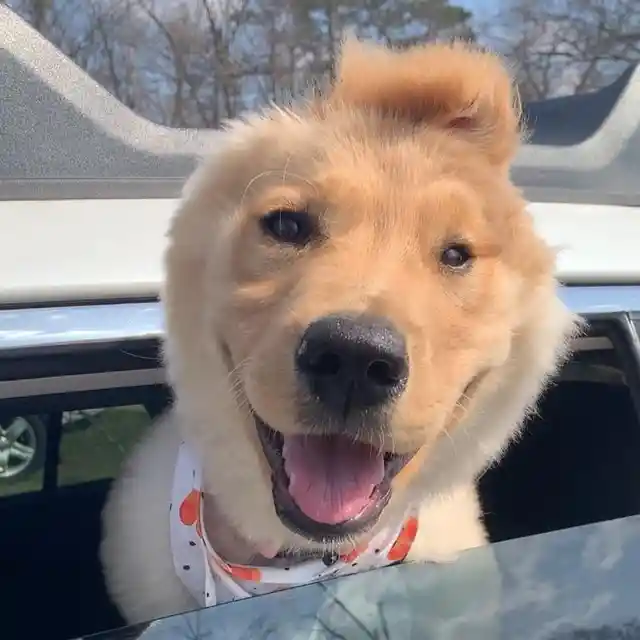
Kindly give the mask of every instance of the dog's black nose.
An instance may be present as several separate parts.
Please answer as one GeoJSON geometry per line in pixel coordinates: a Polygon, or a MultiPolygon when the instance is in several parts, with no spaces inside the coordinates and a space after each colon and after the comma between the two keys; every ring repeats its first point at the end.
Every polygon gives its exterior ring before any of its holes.
{"type": "Polygon", "coordinates": [[[405,389],[409,371],[405,342],[403,336],[382,318],[367,316],[356,317],[328,316],[318,319],[309,325],[302,337],[296,358],[299,373],[305,380],[312,394],[332,413],[345,417],[350,412],[379,406],[397,397],[405,389]]]}

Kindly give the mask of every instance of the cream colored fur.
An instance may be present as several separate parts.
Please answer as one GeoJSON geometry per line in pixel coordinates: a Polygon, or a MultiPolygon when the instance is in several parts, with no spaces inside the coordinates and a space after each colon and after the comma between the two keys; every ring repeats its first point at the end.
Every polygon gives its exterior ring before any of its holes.
{"type": "MultiPolygon", "coordinates": [[[[409,559],[443,561],[487,541],[474,484],[478,474],[504,451],[564,355],[576,321],[557,298],[552,262],[542,241],[535,235],[519,197],[508,181],[508,165],[516,146],[517,120],[506,74],[491,56],[460,47],[432,46],[398,54],[350,43],[333,97],[289,110],[274,109],[234,124],[220,139],[220,150],[190,178],[170,234],[164,302],[167,315],[166,363],[177,400],[171,414],[155,425],[134,452],[112,491],[104,513],[104,540],[101,552],[109,592],[129,623],[187,610],[195,606],[174,572],[170,553],[167,508],[178,440],[184,434],[202,457],[205,491],[213,497],[223,517],[254,549],[307,549],[319,546],[286,528],[274,511],[269,477],[246,402],[267,416],[271,425],[294,433],[286,358],[297,335],[284,314],[289,312],[305,322],[330,310],[337,299],[358,311],[375,305],[412,333],[415,376],[432,381],[421,389],[409,387],[395,414],[393,428],[399,446],[421,449],[412,468],[394,486],[394,495],[377,526],[398,520],[409,504],[420,505],[420,529],[409,559]],[[393,192],[388,208],[398,208],[392,236],[379,247],[375,237],[364,234],[346,251],[336,245],[333,262],[301,262],[293,283],[282,281],[293,258],[272,267],[280,257],[264,257],[243,208],[270,206],[259,185],[266,179],[268,189],[288,188],[287,198],[298,198],[304,188],[321,195],[325,186],[316,174],[318,158],[330,157],[337,168],[336,186],[351,179],[362,188],[328,204],[347,216],[368,206],[368,192],[375,203],[393,192]],[[475,213],[461,222],[480,235],[513,223],[497,259],[487,254],[486,268],[479,265],[474,288],[462,291],[460,281],[442,285],[441,275],[417,265],[406,242],[432,223],[412,218],[429,180],[441,185],[445,175],[466,185],[469,202],[481,202],[482,220],[475,213]],[[455,326],[473,339],[448,378],[437,379],[455,352],[442,350],[440,369],[434,359],[455,326]],[[398,123],[398,140],[407,134],[402,118],[424,127],[424,136],[393,146],[387,128],[398,123]],[[487,372],[460,414],[455,400],[469,378],[483,370],[487,372]],[[394,180],[403,182],[376,192],[387,162],[394,168],[394,180]],[[449,306],[452,295],[468,301],[470,313],[449,306]],[[453,314],[436,332],[433,318],[444,312],[453,314]],[[510,208],[498,222],[489,219],[502,206],[510,208]],[[428,342],[431,358],[418,356],[428,342]],[[423,401],[425,393],[435,394],[428,408],[423,401]],[[441,286],[459,287],[440,297],[441,286]],[[487,288],[484,296],[474,297],[479,286],[487,288]],[[375,66],[358,46],[373,54],[375,66]],[[380,121],[361,105],[382,115],[380,121]]],[[[435,207],[430,213],[446,221],[451,209],[435,207]]]]}

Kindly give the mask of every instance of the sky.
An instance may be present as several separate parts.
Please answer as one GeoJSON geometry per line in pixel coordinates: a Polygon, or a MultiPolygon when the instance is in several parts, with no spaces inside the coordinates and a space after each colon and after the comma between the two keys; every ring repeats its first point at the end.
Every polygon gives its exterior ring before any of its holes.
{"type": "Polygon", "coordinates": [[[465,8],[472,12],[479,17],[483,17],[485,15],[494,13],[496,8],[499,4],[499,0],[450,0],[452,4],[456,4],[465,8]]]}

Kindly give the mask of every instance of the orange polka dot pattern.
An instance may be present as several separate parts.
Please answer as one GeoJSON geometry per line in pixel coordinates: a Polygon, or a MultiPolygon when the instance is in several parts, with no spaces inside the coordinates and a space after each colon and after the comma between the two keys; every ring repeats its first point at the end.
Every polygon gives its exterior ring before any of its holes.
{"type": "Polygon", "coordinates": [[[390,562],[399,562],[404,560],[407,556],[417,535],[418,529],[418,520],[414,517],[409,517],[398,537],[389,551],[387,557],[390,562]]]}
{"type": "Polygon", "coordinates": [[[186,526],[191,526],[195,525],[197,535],[202,539],[202,531],[200,518],[202,493],[194,489],[186,496],[180,505],[179,512],[180,521],[186,526]]]}

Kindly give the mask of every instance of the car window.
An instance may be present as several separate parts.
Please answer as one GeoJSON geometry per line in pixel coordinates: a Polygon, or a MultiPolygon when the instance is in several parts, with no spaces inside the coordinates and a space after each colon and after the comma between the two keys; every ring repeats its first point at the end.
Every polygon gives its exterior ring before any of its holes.
{"type": "Polygon", "coordinates": [[[472,638],[476,640],[494,640],[498,638],[518,638],[534,640],[621,640],[637,638],[640,630],[636,586],[640,563],[640,516],[623,519],[499,543],[489,547],[465,552],[455,563],[440,565],[405,564],[207,609],[155,622],[148,627],[97,635],[94,640],[177,640],[219,638],[230,640],[337,640],[345,638],[361,640],[410,640],[416,638],[472,638]]]}
{"type": "Polygon", "coordinates": [[[65,412],[62,425],[63,433],[61,445],[58,478],[60,487],[103,479],[111,479],[119,473],[124,456],[130,453],[133,445],[140,439],[152,419],[142,405],[89,410],[65,412]],[[86,464],[90,459],[91,465],[86,464]]]}
{"type": "Polygon", "coordinates": [[[275,100],[281,102],[300,92],[310,81],[332,76],[339,42],[348,31],[401,46],[437,37],[463,36],[498,50],[511,61],[523,98],[529,140],[515,162],[513,176],[532,201],[638,205],[640,198],[634,178],[640,159],[640,116],[635,108],[639,88],[637,11],[630,10],[632,0],[606,5],[576,0],[536,3],[536,14],[521,0],[509,0],[509,12],[495,6],[496,16],[474,3],[370,3],[365,11],[357,3],[302,5],[272,1],[221,3],[208,0],[94,2],[69,1],[44,4],[35,0],[12,0],[0,6],[0,61],[4,76],[0,114],[5,151],[0,169],[0,198],[40,197],[99,198],[168,197],[178,195],[181,183],[201,155],[217,145],[216,131],[225,120],[275,100]],[[602,22],[610,36],[598,41],[594,25],[602,22]],[[563,29],[549,31],[543,24],[563,24],[563,29]],[[586,43],[579,54],[573,40],[586,43]]]}
{"type": "Polygon", "coordinates": [[[8,415],[0,424],[0,497],[39,491],[43,488],[47,449],[47,434],[51,421],[60,420],[62,430],[57,473],[57,486],[70,486],[100,480],[111,480],[118,474],[122,461],[151,422],[151,418],[143,406],[129,406],[67,411],[59,414],[49,414],[18,416],[8,415]]]}
{"type": "Polygon", "coordinates": [[[38,416],[19,416],[7,415],[0,422],[0,496],[40,490],[43,485],[43,474],[44,460],[46,456],[46,423],[38,416]]]}

